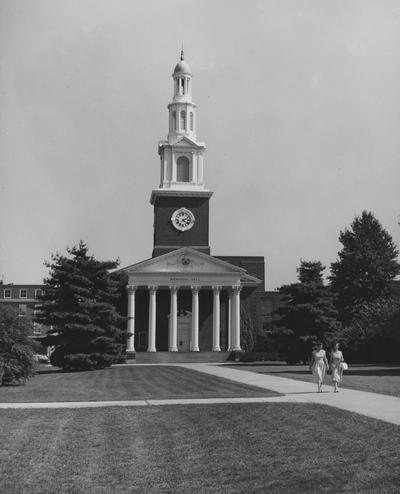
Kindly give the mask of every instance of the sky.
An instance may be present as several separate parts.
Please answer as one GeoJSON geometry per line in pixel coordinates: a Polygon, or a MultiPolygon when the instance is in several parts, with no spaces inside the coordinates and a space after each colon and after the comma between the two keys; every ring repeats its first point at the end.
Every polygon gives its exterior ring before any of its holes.
{"type": "Polygon", "coordinates": [[[197,138],[206,143],[205,186],[214,192],[210,205],[210,242],[212,255],[264,255],[266,266],[266,290],[296,281],[300,260],[319,260],[328,268],[341,248],[338,236],[364,210],[372,211],[399,246],[400,114],[400,3],[396,0],[151,0],[0,0],[0,271],[5,283],[40,283],[47,273],[44,261],[83,240],[99,260],[119,259],[122,267],[152,257],[153,210],[149,202],[151,190],[159,186],[158,140],[167,138],[168,126],[167,106],[173,95],[172,73],[184,42],[185,56],[193,71],[192,95],[197,105],[197,138]]]}

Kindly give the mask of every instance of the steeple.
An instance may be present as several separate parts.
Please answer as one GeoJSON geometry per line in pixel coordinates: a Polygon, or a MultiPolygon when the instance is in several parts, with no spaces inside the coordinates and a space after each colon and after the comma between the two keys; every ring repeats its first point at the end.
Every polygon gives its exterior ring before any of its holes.
{"type": "Polygon", "coordinates": [[[164,189],[182,191],[205,191],[203,176],[203,156],[205,149],[205,143],[197,141],[196,130],[196,106],[192,99],[192,71],[184,56],[184,52],[182,47],[180,58],[174,69],[172,76],[173,80],[173,97],[168,106],[169,116],[169,123],[167,140],[159,142],[160,168],[160,184],[158,189],[152,191],[152,201],[155,193],[164,189]]]}
{"type": "Polygon", "coordinates": [[[169,121],[169,130],[168,139],[173,139],[180,135],[187,135],[192,138],[196,138],[195,131],[195,110],[196,106],[193,102],[191,93],[192,79],[192,74],[190,66],[184,59],[183,47],[181,53],[180,60],[176,65],[172,76],[174,81],[174,85],[173,100],[168,106],[170,118],[169,121]]]}
{"type": "Polygon", "coordinates": [[[209,237],[209,200],[213,193],[204,187],[204,176],[203,157],[205,150],[205,143],[197,141],[196,130],[196,106],[192,100],[192,70],[186,61],[182,47],[180,58],[173,71],[173,97],[168,106],[169,118],[167,139],[160,141],[158,151],[160,158],[160,182],[158,188],[152,190],[150,201],[154,208],[154,238],[153,257],[163,254],[184,246],[190,246],[205,253],[210,254],[209,237]]]}

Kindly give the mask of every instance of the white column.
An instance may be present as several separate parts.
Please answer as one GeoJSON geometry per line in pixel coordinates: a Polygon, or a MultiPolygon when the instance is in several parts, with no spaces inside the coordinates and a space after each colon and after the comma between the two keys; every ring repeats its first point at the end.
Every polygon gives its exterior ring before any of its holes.
{"type": "Polygon", "coordinates": [[[213,340],[212,351],[220,351],[220,292],[221,286],[212,286],[213,294],[213,340]]]}
{"type": "Polygon", "coordinates": [[[200,154],[199,159],[199,165],[198,182],[201,184],[203,184],[204,180],[203,173],[203,158],[200,154]]]}
{"type": "Polygon", "coordinates": [[[127,326],[127,340],[126,353],[131,355],[135,353],[134,341],[135,335],[135,294],[137,287],[132,285],[127,285],[128,299],[128,303],[127,326]]]}
{"type": "Polygon", "coordinates": [[[241,351],[240,342],[240,294],[241,286],[233,286],[232,288],[233,292],[232,305],[232,348],[233,351],[241,351]]]}
{"type": "Polygon", "coordinates": [[[156,352],[156,297],[157,287],[153,285],[154,286],[148,286],[149,292],[149,318],[148,341],[148,347],[147,352],[156,352]]]}
{"type": "Polygon", "coordinates": [[[178,352],[177,343],[177,297],[178,287],[174,286],[170,286],[170,307],[169,330],[169,352],[178,352]]]}
{"type": "Polygon", "coordinates": [[[191,180],[190,180],[192,183],[196,183],[197,181],[197,158],[196,156],[192,151],[191,156],[191,180]]]}
{"type": "Polygon", "coordinates": [[[227,350],[230,351],[232,350],[232,323],[231,325],[232,319],[231,315],[232,309],[232,293],[233,292],[229,291],[228,308],[228,341],[227,350]]]}
{"type": "Polygon", "coordinates": [[[190,351],[195,352],[199,352],[199,293],[200,287],[191,286],[192,294],[192,311],[191,340],[190,351]]]}
{"type": "Polygon", "coordinates": [[[175,153],[172,153],[172,170],[171,180],[172,182],[176,182],[177,180],[177,169],[176,158],[175,153]]]}

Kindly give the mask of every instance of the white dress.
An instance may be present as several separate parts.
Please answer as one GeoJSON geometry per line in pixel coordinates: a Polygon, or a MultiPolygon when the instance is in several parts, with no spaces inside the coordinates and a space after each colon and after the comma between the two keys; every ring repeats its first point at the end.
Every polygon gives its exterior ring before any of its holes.
{"type": "Polygon", "coordinates": [[[313,378],[314,382],[318,383],[322,383],[324,380],[327,368],[325,362],[326,354],[325,350],[313,351],[313,361],[312,370],[313,378]]]}
{"type": "Polygon", "coordinates": [[[332,380],[334,382],[338,382],[338,383],[342,381],[343,373],[343,371],[340,365],[340,363],[344,361],[342,352],[339,350],[331,353],[331,361],[330,359],[331,364],[332,380]]]}

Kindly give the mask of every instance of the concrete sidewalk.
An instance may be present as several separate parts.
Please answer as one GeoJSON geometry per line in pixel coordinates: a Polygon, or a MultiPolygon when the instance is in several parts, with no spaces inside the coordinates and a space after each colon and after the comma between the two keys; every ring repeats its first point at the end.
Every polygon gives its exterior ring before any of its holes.
{"type": "Polygon", "coordinates": [[[322,393],[316,393],[316,384],[267,374],[260,374],[221,365],[195,363],[197,364],[178,364],[183,367],[245,384],[267,389],[285,394],[286,402],[311,403],[317,403],[331,406],[377,419],[394,424],[400,425],[400,398],[386,395],[341,388],[339,393],[333,393],[333,387],[324,386],[322,393]]]}
{"type": "Polygon", "coordinates": [[[109,401],[21,403],[0,403],[0,409],[61,409],[84,408],[125,407],[160,406],[169,405],[200,405],[236,403],[267,403],[271,402],[280,403],[316,403],[331,406],[394,424],[400,426],[400,398],[386,395],[347,389],[341,389],[339,393],[333,393],[333,388],[326,386],[323,393],[316,393],[316,384],[265,374],[259,374],[218,364],[208,363],[179,363],[169,364],[149,364],[154,366],[165,365],[182,367],[244,384],[275,391],[284,396],[270,397],[208,398],[198,399],[158,399],[109,401]]]}

